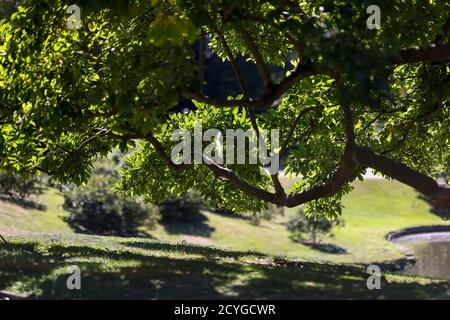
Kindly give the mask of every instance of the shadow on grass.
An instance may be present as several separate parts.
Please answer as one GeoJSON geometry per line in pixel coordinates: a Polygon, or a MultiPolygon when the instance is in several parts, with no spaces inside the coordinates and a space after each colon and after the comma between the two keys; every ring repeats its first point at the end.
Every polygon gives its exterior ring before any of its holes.
{"type": "Polygon", "coordinates": [[[45,211],[47,207],[45,205],[38,203],[32,199],[22,198],[18,196],[12,195],[0,195],[0,201],[1,201],[15,205],[25,209],[35,209],[41,211],[45,211]]]}
{"type": "Polygon", "coordinates": [[[188,254],[196,254],[203,255],[207,258],[210,258],[216,256],[223,258],[234,258],[236,259],[245,257],[250,256],[262,258],[267,258],[267,255],[259,252],[250,251],[246,252],[226,250],[221,249],[212,247],[190,245],[184,244],[176,244],[156,242],[140,241],[122,241],[121,244],[129,247],[136,248],[144,249],[153,251],[176,252],[182,252],[188,254]]]}
{"type": "Polygon", "coordinates": [[[159,222],[165,229],[167,233],[179,235],[180,234],[197,236],[206,237],[210,237],[215,230],[215,228],[210,226],[207,224],[208,218],[202,214],[196,220],[190,221],[181,221],[163,220],[159,222]]]}
{"type": "Polygon", "coordinates": [[[346,254],[348,253],[346,249],[334,244],[326,243],[315,243],[315,244],[308,242],[301,242],[302,244],[311,248],[311,249],[330,254],[346,254]]]}
{"type": "MultiPolygon", "coordinates": [[[[212,255],[227,257],[231,253],[213,248],[200,248],[205,251],[198,252],[196,247],[174,245],[144,245],[146,251],[121,248],[107,249],[77,245],[66,245],[58,242],[48,243],[44,247],[37,242],[13,243],[8,246],[0,246],[0,290],[20,284],[21,291],[31,291],[36,298],[57,299],[224,299],[230,298],[247,299],[324,299],[357,298],[367,299],[378,298],[432,298],[446,293],[449,285],[439,284],[402,283],[382,280],[382,291],[369,291],[366,286],[367,275],[362,268],[342,265],[328,265],[309,262],[299,263],[281,260],[267,265],[263,264],[233,263],[210,259],[212,255]],[[71,265],[77,265],[81,268],[82,290],[67,290],[66,282],[69,275],[67,269],[71,265]],[[157,254],[156,250],[179,252],[175,259],[157,254]],[[198,259],[186,256],[186,253],[204,253],[198,259]]],[[[234,256],[243,257],[247,254],[235,252],[234,256]]]]}

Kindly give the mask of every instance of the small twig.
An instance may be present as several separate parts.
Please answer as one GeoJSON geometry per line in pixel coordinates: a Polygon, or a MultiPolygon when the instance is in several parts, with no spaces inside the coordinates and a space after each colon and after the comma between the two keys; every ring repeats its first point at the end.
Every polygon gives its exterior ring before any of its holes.
{"type": "Polygon", "coordinates": [[[0,234],[0,238],[4,243],[5,244],[9,244],[5,238],[0,234]]]}
{"type": "MultiPolygon", "coordinates": [[[[221,42],[230,64],[233,70],[242,92],[244,100],[248,100],[250,98],[249,95],[248,90],[246,86],[244,78],[238,67],[236,63],[235,58],[228,44],[222,31],[217,28],[217,33],[221,42]]],[[[260,131],[258,127],[256,117],[253,108],[248,108],[247,106],[246,110],[250,118],[252,126],[257,136],[258,141],[260,137],[260,131]]]]}
{"type": "Polygon", "coordinates": [[[251,55],[255,61],[256,66],[262,80],[264,84],[264,88],[267,89],[271,82],[271,77],[270,73],[266,64],[256,43],[250,33],[246,29],[241,29],[240,32],[245,43],[249,50],[251,55]]]}
{"type": "Polygon", "coordinates": [[[205,76],[206,64],[206,49],[207,43],[206,38],[206,34],[204,30],[201,31],[200,41],[199,66],[199,73],[200,91],[202,95],[204,91],[205,76]]]}

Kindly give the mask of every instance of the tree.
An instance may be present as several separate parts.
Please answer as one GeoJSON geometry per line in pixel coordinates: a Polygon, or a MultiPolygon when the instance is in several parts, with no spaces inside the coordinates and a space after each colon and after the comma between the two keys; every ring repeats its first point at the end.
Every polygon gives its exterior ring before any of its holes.
{"type": "Polygon", "coordinates": [[[414,188],[442,207],[450,207],[450,187],[436,183],[438,173],[450,171],[450,63],[450,5],[447,0],[424,1],[366,1],[224,0],[78,1],[82,11],[81,30],[67,29],[67,2],[62,0],[22,0],[17,12],[0,24],[0,159],[1,169],[21,173],[44,172],[64,182],[70,181],[80,184],[88,179],[93,161],[118,146],[123,150],[139,146],[122,171],[122,190],[133,195],[144,195],[155,202],[196,189],[211,206],[238,211],[260,211],[270,203],[280,206],[293,207],[304,204],[310,209],[328,206],[327,216],[335,216],[341,212],[340,199],[368,167],[414,188]],[[174,144],[170,135],[177,129],[192,129],[200,119],[204,129],[253,129],[257,136],[261,130],[281,128],[281,147],[275,151],[287,159],[285,172],[303,177],[289,190],[284,189],[276,172],[270,176],[261,174],[262,164],[235,165],[214,163],[177,164],[170,156],[174,144]],[[241,95],[225,98],[209,96],[203,93],[205,74],[205,60],[206,50],[231,63],[241,95]],[[235,61],[241,55],[252,60],[262,81],[261,96],[251,98],[247,91],[246,78],[235,61]],[[367,28],[367,7],[378,3],[382,13],[381,30],[367,28]],[[192,101],[198,109],[187,114],[174,111],[181,98],[192,101]],[[275,80],[269,71],[272,65],[290,69],[282,80],[275,80]],[[200,42],[200,54],[196,57],[193,46],[200,42]]]}
{"type": "Polygon", "coordinates": [[[41,194],[43,190],[42,181],[35,177],[29,177],[25,178],[19,175],[15,175],[10,173],[0,173],[0,195],[2,195],[14,198],[18,200],[23,201],[28,198],[32,195],[37,195],[41,194]]]}
{"type": "Polygon", "coordinates": [[[343,221],[338,218],[332,219],[328,219],[323,217],[319,215],[309,217],[304,213],[303,209],[300,209],[297,215],[296,215],[289,221],[287,226],[288,230],[292,233],[292,239],[296,241],[311,241],[312,246],[317,246],[318,242],[318,236],[325,234],[330,233],[333,227],[342,225],[343,221]],[[304,239],[306,234],[310,239],[304,239]]]}

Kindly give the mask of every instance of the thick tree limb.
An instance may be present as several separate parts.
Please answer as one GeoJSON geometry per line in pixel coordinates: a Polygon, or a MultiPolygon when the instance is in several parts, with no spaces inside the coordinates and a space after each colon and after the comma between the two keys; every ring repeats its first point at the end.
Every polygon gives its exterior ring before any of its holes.
{"type": "Polygon", "coordinates": [[[285,197],[286,195],[284,188],[281,183],[279,179],[279,174],[277,173],[273,175],[271,175],[271,177],[275,191],[275,193],[279,196],[285,197]]]}
{"type": "Polygon", "coordinates": [[[159,141],[156,137],[155,138],[151,132],[150,134],[148,134],[146,138],[151,144],[155,149],[162,161],[171,169],[178,173],[180,173],[186,170],[189,166],[190,165],[182,164],[175,164],[166,152],[164,147],[159,141]]]}
{"type": "Polygon", "coordinates": [[[418,63],[446,62],[450,61],[450,43],[446,44],[435,44],[425,49],[415,48],[406,49],[401,51],[399,57],[394,59],[393,63],[397,65],[409,64],[418,63]]]}
{"type": "Polygon", "coordinates": [[[284,199],[276,194],[270,192],[256,187],[248,183],[240,178],[232,171],[216,164],[208,161],[209,163],[205,164],[214,174],[218,178],[223,178],[236,187],[247,194],[270,203],[282,205],[284,204],[285,199],[284,199]]]}
{"type": "MultiPolygon", "coordinates": [[[[223,100],[211,97],[204,96],[190,89],[186,89],[182,93],[186,98],[193,99],[206,104],[221,108],[235,107],[258,108],[264,109],[269,108],[290,89],[299,82],[309,77],[317,75],[328,75],[334,78],[339,77],[340,71],[323,67],[317,68],[310,63],[306,63],[301,65],[288,77],[283,80],[277,85],[269,86],[264,93],[262,98],[253,101],[248,99],[236,100],[223,100]]],[[[450,43],[448,44],[435,44],[425,49],[413,48],[401,50],[396,58],[391,58],[387,59],[387,64],[401,65],[408,64],[419,63],[446,62],[450,61],[450,43]]]]}
{"type": "Polygon", "coordinates": [[[399,181],[417,190],[426,196],[429,197],[435,201],[437,206],[450,207],[450,188],[447,186],[440,186],[434,179],[415,170],[401,163],[378,154],[367,148],[358,147],[356,150],[356,157],[358,162],[363,166],[372,168],[391,178],[399,181]]]}

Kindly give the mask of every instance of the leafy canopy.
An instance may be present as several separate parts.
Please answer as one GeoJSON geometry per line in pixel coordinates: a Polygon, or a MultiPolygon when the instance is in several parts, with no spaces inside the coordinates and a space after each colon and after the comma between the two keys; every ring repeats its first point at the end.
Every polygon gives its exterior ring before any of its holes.
{"type": "Polygon", "coordinates": [[[235,210],[261,211],[269,202],[283,206],[294,206],[308,202],[310,211],[332,216],[340,212],[342,195],[351,190],[351,181],[362,177],[365,167],[372,167],[388,176],[409,184],[441,204],[450,203],[448,190],[436,184],[430,177],[450,170],[450,87],[449,2],[445,0],[356,0],[352,1],[240,0],[163,0],[77,1],[82,10],[82,29],[70,30],[66,27],[68,0],[23,0],[15,13],[6,16],[0,23],[0,169],[18,173],[44,172],[63,182],[85,183],[90,175],[92,162],[118,147],[132,152],[122,173],[121,190],[136,195],[145,195],[149,200],[159,202],[175,194],[183,194],[195,188],[213,206],[235,210]],[[277,176],[261,175],[261,165],[176,165],[170,161],[171,133],[178,128],[192,129],[197,120],[203,121],[203,128],[258,130],[281,128],[281,154],[287,158],[285,173],[303,177],[289,190],[282,190],[277,176]],[[242,89],[242,95],[224,100],[202,94],[204,72],[215,72],[204,68],[204,50],[194,50],[197,42],[206,43],[213,54],[232,64],[237,56],[245,56],[254,63],[262,81],[264,94],[251,101],[244,80],[235,63],[236,79],[242,89]],[[368,30],[366,7],[379,4],[382,14],[381,30],[368,30]],[[187,114],[175,112],[181,98],[196,102],[196,110],[187,114]],[[272,79],[269,66],[284,67],[287,73],[283,80],[272,79]]]}

